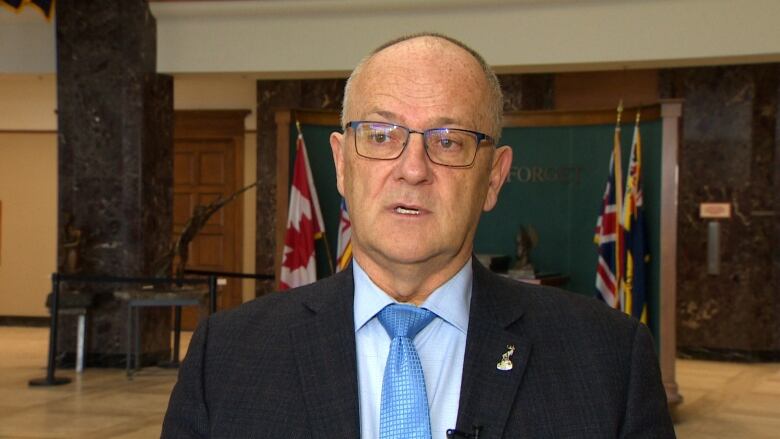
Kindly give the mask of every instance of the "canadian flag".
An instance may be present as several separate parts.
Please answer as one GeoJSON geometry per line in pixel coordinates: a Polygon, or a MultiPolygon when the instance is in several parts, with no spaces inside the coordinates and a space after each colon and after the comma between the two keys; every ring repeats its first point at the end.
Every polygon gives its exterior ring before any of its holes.
{"type": "Polygon", "coordinates": [[[314,185],[310,166],[303,137],[299,131],[296,146],[296,155],[289,201],[289,210],[280,277],[280,289],[284,290],[315,282],[317,278],[314,240],[320,238],[325,230],[316,189],[314,185]]]}

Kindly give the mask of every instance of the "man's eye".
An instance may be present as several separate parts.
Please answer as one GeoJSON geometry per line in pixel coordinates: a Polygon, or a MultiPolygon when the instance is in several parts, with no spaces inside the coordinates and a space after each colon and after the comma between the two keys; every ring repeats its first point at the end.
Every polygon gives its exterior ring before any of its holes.
{"type": "Polygon", "coordinates": [[[387,139],[387,135],[384,133],[378,133],[374,135],[374,140],[377,142],[385,142],[387,139]]]}
{"type": "Polygon", "coordinates": [[[369,133],[368,137],[371,142],[374,143],[385,143],[389,141],[390,139],[389,135],[385,132],[378,131],[374,131],[374,132],[369,133]]]}
{"type": "Polygon", "coordinates": [[[440,137],[436,143],[439,148],[446,151],[454,151],[462,149],[462,143],[457,139],[450,137],[440,137]]]}

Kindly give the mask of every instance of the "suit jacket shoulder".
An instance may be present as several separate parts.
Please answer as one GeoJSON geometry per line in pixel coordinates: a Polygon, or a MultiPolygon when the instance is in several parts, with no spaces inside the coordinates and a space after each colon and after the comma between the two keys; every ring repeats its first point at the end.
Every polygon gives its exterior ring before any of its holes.
{"type": "Polygon", "coordinates": [[[163,438],[209,437],[213,438],[252,437],[284,438],[311,437],[357,437],[357,391],[352,306],[353,298],[352,271],[342,273],[314,284],[285,292],[269,294],[232,310],[217,313],[200,324],[193,337],[170,400],[163,427],[163,438]]]}

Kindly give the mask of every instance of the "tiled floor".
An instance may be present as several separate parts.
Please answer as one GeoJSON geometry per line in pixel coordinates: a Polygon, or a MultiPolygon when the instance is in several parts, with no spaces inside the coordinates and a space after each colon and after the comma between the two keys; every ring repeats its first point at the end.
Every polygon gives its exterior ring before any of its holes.
{"type": "Polygon", "coordinates": [[[780,438],[780,363],[749,364],[678,360],[677,365],[677,381],[685,401],[676,411],[676,430],[679,438],[780,438]]]}
{"type": "MultiPolygon", "coordinates": [[[[59,372],[58,376],[74,377],[74,382],[68,385],[46,388],[31,388],[26,385],[29,379],[43,376],[49,330],[42,328],[22,328],[0,327],[0,438],[28,439],[39,438],[159,438],[160,427],[169,393],[175,381],[176,371],[153,368],[144,369],[131,381],[127,381],[123,370],[88,369],[79,377],[71,370],[59,372]]],[[[677,363],[680,391],[686,400],[676,411],[678,437],[683,439],[704,438],[780,438],[780,363],[752,365],[681,360],[677,363]]]]}
{"type": "MultiPolygon", "coordinates": [[[[144,369],[129,382],[123,370],[90,368],[79,376],[71,370],[58,371],[56,375],[70,377],[75,380],[70,384],[60,386],[36,388],[27,386],[28,379],[45,377],[45,365],[48,342],[48,329],[0,327],[0,438],[123,438],[159,438],[161,423],[170,392],[176,378],[176,370],[153,368],[144,369]]],[[[189,340],[189,335],[183,337],[185,342],[189,340]]]]}

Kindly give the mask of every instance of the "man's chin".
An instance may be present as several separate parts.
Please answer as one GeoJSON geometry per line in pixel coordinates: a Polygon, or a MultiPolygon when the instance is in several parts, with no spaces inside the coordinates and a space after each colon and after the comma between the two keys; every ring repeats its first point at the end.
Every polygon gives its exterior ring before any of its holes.
{"type": "Polygon", "coordinates": [[[384,246],[372,247],[372,251],[366,252],[366,256],[372,259],[379,265],[412,266],[423,266],[437,259],[441,258],[444,254],[436,249],[432,248],[420,248],[418,243],[391,242],[384,246]]]}

